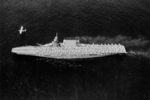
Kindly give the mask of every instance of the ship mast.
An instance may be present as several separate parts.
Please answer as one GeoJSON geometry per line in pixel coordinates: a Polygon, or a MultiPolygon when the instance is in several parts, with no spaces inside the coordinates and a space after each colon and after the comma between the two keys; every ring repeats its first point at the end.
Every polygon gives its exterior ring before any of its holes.
{"type": "Polygon", "coordinates": [[[53,41],[58,43],[58,33],[56,33],[56,35],[54,39],[55,40],[53,41]]]}
{"type": "Polygon", "coordinates": [[[53,43],[53,46],[57,46],[55,47],[60,46],[58,40],[58,33],[56,33],[56,35],[52,43],[53,43]]]}

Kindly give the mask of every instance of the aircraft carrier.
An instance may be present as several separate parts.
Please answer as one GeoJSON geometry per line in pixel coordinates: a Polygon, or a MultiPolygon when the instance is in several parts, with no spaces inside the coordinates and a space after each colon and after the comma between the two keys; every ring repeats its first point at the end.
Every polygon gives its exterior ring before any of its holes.
{"type": "Polygon", "coordinates": [[[126,52],[125,47],[123,45],[119,44],[88,44],[80,43],[79,39],[64,39],[62,43],[59,43],[58,40],[58,36],[57,33],[53,41],[50,43],[42,45],[34,46],[24,46],[12,48],[11,52],[16,54],[19,55],[24,55],[35,56],[48,58],[63,59],[71,59],[86,58],[90,58],[101,57],[113,55],[118,54],[125,54],[126,52]]]}

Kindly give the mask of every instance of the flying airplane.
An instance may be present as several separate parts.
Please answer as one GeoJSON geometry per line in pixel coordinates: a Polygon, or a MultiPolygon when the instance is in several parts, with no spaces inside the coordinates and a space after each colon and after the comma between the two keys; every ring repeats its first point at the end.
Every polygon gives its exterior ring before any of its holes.
{"type": "Polygon", "coordinates": [[[21,33],[26,32],[26,29],[23,29],[23,26],[21,26],[19,32],[19,34],[23,34],[21,33]]]}

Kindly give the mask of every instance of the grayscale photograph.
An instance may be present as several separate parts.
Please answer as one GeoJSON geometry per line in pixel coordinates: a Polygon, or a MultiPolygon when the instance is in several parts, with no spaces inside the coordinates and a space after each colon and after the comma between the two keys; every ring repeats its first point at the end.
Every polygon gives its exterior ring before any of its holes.
{"type": "Polygon", "coordinates": [[[0,100],[150,100],[150,0],[0,0],[0,100]]]}

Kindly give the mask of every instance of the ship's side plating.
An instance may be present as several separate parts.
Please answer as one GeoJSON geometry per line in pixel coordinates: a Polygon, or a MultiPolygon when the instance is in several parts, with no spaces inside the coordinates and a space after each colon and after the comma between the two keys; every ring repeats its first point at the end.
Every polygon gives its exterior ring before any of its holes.
{"type": "Polygon", "coordinates": [[[83,55],[81,56],[88,55],[106,55],[113,54],[122,53],[126,53],[126,51],[123,45],[111,45],[107,44],[109,45],[90,45],[78,46],[62,47],[64,46],[60,47],[62,46],[58,47],[53,47],[45,46],[37,48],[39,49],[39,50],[36,55],[39,56],[43,56],[47,55],[52,56],[64,56],[68,55],[72,56],[70,55],[74,56],[72,55],[76,56],[74,55],[78,56],[83,55]]]}
{"type": "Polygon", "coordinates": [[[39,52],[35,55],[40,56],[45,56],[49,57],[53,56],[57,57],[58,56],[62,57],[63,56],[70,56],[68,57],[75,56],[82,56],[97,55],[99,56],[108,55],[120,53],[126,53],[125,47],[124,46],[119,44],[120,45],[114,44],[100,44],[102,45],[96,44],[82,44],[78,41],[80,40],[72,39],[74,40],[70,39],[67,40],[65,39],[62,44],[58,42],[58,37],[56,33],[56,36],[52,42],[53,43],[49,46],[43,46],[39,47],[39,52]]]}

